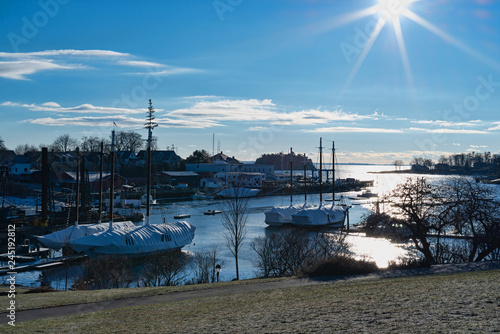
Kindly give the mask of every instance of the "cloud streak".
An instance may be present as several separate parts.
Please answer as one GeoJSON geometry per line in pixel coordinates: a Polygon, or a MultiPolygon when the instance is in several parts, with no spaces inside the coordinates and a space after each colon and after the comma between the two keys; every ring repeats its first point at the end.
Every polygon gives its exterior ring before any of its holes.
{"type": "Polygon", "coordinates": [[[107,66],[121,66],[154,69],[147,72],[133,73],[128,74],[162,76],[177,75],[202,72],[201,70],[179,67],[143,60],[139,60],[129,53],[124,53],[107,50],[81,50],[68,49],[64,50],[47,50],[43,51],[22,53],[18,52],[12,53],[4,52],[0,52],[0,78],[15,80],[29,80],[28,76],[44,71],[86,69],[94,68],[88,64],[97,62],[108,61],[107,66]],[[79,63],[77,64],[73,63],[76,59],[79,63]],[[113,60],[114,62],[108,63],[113,60]]]}

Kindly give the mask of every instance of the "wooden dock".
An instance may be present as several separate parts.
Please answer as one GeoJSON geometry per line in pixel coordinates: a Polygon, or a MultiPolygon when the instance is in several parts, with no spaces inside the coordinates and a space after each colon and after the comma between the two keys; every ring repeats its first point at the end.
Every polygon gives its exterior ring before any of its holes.
{"type": "Polygon", "coordinates": [[[35,270],[42,270],[59,266],[63,265],[67,263],[76,261],[80,261],[86,258],[86,255],[74,255],[72,256],[68,256],[60,257],[49,259],[38,259],[34,258],[35,263],[28,264],[21,266],[17,266],[13,268],[8,267],[0,267],[0,276],[7,275],[11,273],[17,273],[35,270]]]}

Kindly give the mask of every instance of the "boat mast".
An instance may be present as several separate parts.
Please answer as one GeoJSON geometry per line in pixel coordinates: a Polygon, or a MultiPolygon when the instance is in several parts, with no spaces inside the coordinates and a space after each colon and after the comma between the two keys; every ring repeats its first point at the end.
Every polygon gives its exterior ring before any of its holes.
{"type": "Polygon", "coordinates": [[[148,130],[147,149],[147,203],[145,223],[146,225],[150,225],[150,208],[151,178],[151,158],[152,130],[159,125],[154,122],[155,117],[151,99],[150,98],[147,114],[145,126],[148,130]]]}
{"type": "Polygon", "coordinates": [[[304,196],[305,204],[307,201],[307,180],[306,171],[307,171],[306,167],[307,163],[306,155],[304,152],[304,196]]]}
{"type": "Polygon", "coordinates": [[[79,174],[80,163],[79,159],[80,155],[79,153],[79,149],[77,146],[76,151],[76,189],[75,208],[75,221],[74,225],[78,227],[79,215],[79,208],[80,196],[80,192],[79,185],[80,187],[79,176],[80,172],[79,174]]]}
{"type": "Polygon", "coordinates": [[[100,172],[99,191],[99,199],[98,218],[98,223],[101,223],[102,209],[102,202],[103,182],[103,170],[104,162],[103,158],[104,152],[104,144],[105,143],[101,142],[100,159],[100,172]]]}
{"type": "Polygon", "coordinates": [[[335,148],[334,141],[332,141],[332,206],[335,202],[335,148]]]}
{"type": "Polygon", "coordinates": [[[114,171],[115,149],[115,132],[114,127],[112,131],[111,153],[111,164],[110,195],[110,211],[109,228],[112,229],[113,219],[114,194],[114,189],[115,189],[114,184],[115,174],[114,176],[114,171]]]}
{"type": "Polygon", "coordinates": [[[291,146],[290,151],[290,205],[294,204],[293,203],[293,150],[291,146]]]}
{"type": "Polygon", "coordinates": [[[322,148],[323,150],[322,143],[322,139],[320,136],[320,148],[319,146],[320,154],[320,165],[319,178],[319,182],[320,200],[320,207],[322,204],[322,168],[322,148]]]}

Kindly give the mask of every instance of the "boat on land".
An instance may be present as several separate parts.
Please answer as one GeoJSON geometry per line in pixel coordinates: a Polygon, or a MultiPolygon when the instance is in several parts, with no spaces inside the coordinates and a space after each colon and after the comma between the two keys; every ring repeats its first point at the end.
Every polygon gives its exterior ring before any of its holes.
{"type": "Polygon", "coordinates": [[[211,215],[220,214],[223,212],[219,210],[209,210],[205,212],[204,211],[204,215],[211,215]]]}

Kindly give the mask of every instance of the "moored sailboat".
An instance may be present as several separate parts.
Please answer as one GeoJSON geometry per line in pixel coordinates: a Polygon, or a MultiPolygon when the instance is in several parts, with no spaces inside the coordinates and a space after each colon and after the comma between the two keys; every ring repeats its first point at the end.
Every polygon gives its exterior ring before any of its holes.
{"type": "Polygon", "coordinates": [[[151,153],[152,131],[157,125],[154,121],[154,110],[150,99],[149,103],[147,123],[144,125],[148,129],[147,168],[147,200],[145,224],[132,230],[115,229],[112,220],[108,229],[100,233],[84,237],[71,241],[69,246],[78,252],[84,252],[90,256],[106,255],[125,256],[143,256],[155,253],[178,250],[192,242],[195,234],[196,227],[184,221],[156,224],[151,224],[150,220],[151,192],[151,153]]]}
{"type": "MultiPolygon", "coordinates": [[[[77,154],[76,173],[76,192],[75,207],[76,215],[75,224],[64,229],[41,236],[36,236],[37,240],[42,244],[47,247],[55,250],[59,250],[69,245],[71,241],[87,236],[103,232],[109,229],[109,223],[102,223],[100,219],[97,223],[89,224],[79,224],[79,182],[78,178],[80,174],[79,171],[80,166],[79,159],[80,155],[77,147],[76,156],[77,154]]],[[[114,150],[112,150],[111,177],[110,206],[110,219],[112,220],[113,216],[114,182],[114,166],[113,162],[114,156],[114,150]]],[[[101,218],[102,206],[103,152],[103,144],[101,141],[101,160],[100,181],[99,204],[98,217],[101,218]]],[[[114,229],[126,231],[132,230],[136,227],[134,223],[130,221],[122,221],[114,224],[114,229]]],[[[112,144],[114,144],[114,129],[112,135],[112,144]]],[[[42,167],[47,169],[47,166],[42,167]]]]}
{"type": "MultiPolygon", "coordinates": [[[[339,228],[344,226],[345,221],[348,211],[348,206],[343,203],[335,204],[335,200],[332,201],[331,207],[323,206],[322,199],[322,138],[320,138],[320,204],[317,206],[306,208],[292,215],[292,224],[296,226],[324,226],[337,227],[339,228]]],[[[332,166],[332,198],[335,199],[335,153],[334,142],[332,145],[332,157],[333,161],[332,166]]]]}
{"type": "Polygon", "coordinates": [[[293,151],[291,147],[290,152],[291,157],[290,162],[290,205],[286,206],[278,206],[274,207],[265,213],[265,223],[270,226],[275,227],[279,227],[288,224],[292,224],[292,215],[293,215],[302,210],[312,207],[312,205],[306,203],[302,205],[293,205],[293,151]]]}

